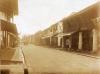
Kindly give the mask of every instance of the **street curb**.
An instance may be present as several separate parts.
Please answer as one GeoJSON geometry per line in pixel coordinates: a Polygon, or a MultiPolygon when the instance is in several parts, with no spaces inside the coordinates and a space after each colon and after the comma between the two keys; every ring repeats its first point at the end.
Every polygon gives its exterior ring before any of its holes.
{"type": "MultiPolygon", "coordinates": [[[[100,57],[91,55],[84,54],[82,53],[78,53],[76,52],[76,54],[84,56],[93,58],[100,59],[100,57]]],[[[75,52],[71,52],[74,53],[75,53],[75,52]]]]}
{"type": "MultiPolygon", "coordinates": [[[[100,57],[98,56],[94,56],[90,54],[90,55],[83,53],[76,52],[74,51],[65,51],[67,52],[74,53],[75,54],[84,56],[93,58],[98,59],[100,59],[100,57]]],[[[62,51],[63,49],[61,48],[55,48],[57,49],[62,51]],[[62,50],[61,50],[61,49],[62,49],[62,50]]]]}
{"type": "MultiPolygon", "coordinates": [[[[100,59],[100,57],[97,56],[94,56],[90,54],[90,55],[84,53],[75,52],[75,51],[66,51],[66,52],[74,53],[74,54],[81,55],[81,56],[91,57],[91,58],[100,59]]],[[[53,49],[57,49],[57,50],[64,51],[65,52],[65,50],[63,48],[53,48],[53,49]]],[[[46,48],[50,48],[50,47],[46,47],[46,48]]],[[[52,47],[51,48],[52,48],[52,47]]]]}

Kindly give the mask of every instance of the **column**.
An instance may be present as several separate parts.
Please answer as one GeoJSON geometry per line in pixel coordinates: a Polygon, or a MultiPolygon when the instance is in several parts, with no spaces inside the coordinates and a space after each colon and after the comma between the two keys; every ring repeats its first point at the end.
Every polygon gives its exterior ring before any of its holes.
{"type": "Polygon", "coordinates": [[[64,48],[64,37],[62,37],[62,48],[64,48]]]}
{"type": "Polygon", "coordinates": [[[0,48],[1,50],[1,46],[2,36],[1,24],[1,20],[0,23],[0,48]]]}
{"type": "Polygon", "coordinates": [[[61,45],[61,37],[58,36],[58,47],[62,46],[61,45]]]}
{"type": "Polygon", "coordinates": [[[82,32],[79,32],[79,38],[78,49],[82,49],[82,32]]]}
{"type": "Polygon", "coordinates": [[[5,31],[2,31],[2,36],[3,34],[2,39],[3,37],[2,44],[2,48],[6,47],[5,46],[5,31]]]}
{"type": "Polygon", "coordinates": [[[52,36],[50,36],[50,46],[52,46],[52,36]]]}
{"type": "Polygon", "coordinates": [[[93,52],[96,52],[98,48],[98,38],[97,40],[98,36],[97,38],[97,32],[94,28],[93,30],[93,52]]]}
{"type": "Polygon", "coordinates": [[[1,50],[1,45],[2,37],[1,39],[2,35],[0,30],[0,48],[1,50]]]}
{"type": "Polygon", "coordinates": [[[8,48],[9,46],[9,33],[7,39],[8,37],[8,48]]]}
{"type": "Polygon", "coordinates": [[[4,31],[4,47],[6,47],[6,31],[4,31]]]}
{"type": "Polygon", "coordinates": [[[7,31],[5,31],[5,47],[7,47],[7,31]]]}
{"type": "Polygon", "coordinates": [[[7,48],[9,46],[8,43],[8,31],[7,34],[7,48]]]}

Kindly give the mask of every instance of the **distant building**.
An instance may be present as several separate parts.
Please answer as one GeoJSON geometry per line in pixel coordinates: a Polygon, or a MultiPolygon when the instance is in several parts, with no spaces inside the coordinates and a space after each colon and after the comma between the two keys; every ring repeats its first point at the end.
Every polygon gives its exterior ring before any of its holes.
{"type": "Polygon", "coordinates": [[[43,31],[42,32],[42,37],[43,45],[45,45],[50,46],[51,44],[51,38],[50,40],[51,36],[51,31],[50,27],[48,28],[43,31]]]}
{"type": "Polygon", "coordinates": [[[29,36],[31,37],[31,42],[29,42],[35,45],[43,45],[42,38],[42,31],[39,31],[37,32],[33,35],[29,36]]]}

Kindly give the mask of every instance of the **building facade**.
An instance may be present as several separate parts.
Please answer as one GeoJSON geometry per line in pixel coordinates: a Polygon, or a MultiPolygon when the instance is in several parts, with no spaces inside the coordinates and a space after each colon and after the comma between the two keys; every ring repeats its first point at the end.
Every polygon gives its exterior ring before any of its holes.
{"type": "Polygon", "coordinates": [[[3,49],[1,48],[11,47],[15,47],[18,43],[18,34],[16,26],[17,25],[13,23],[14,18],[13,20],[14,16],[14,15],[18,15],[18,0],[1,0],[0,3],[0,48],[3,49]]]}
{"type": "MultiPolygon", "coordinates": [[[[96,53],[100,52],[100,2],[96,3],[78,12],[73,13],[69,16],[66,17],[54,24],[48,28],[41,32],[41,37],[40,35],[38,40],[40,40],[41,44],[53,47],[57,47],[64,48],[67,50],[80,51],[88,52],[92,52],[96,53]]],[[[37,35],[36,33],[36,36],[38,39],[37,35]]]]}
{"type": "MultiPolygon", "coordinates": [[[[64,33],[66,33],[66,35],[67,36],[67,34],[70,34],[70,37],[69,38],[71,43],[70,47],[71,45],[71,49],[82,51],[86,51],[87,53],[87,51],[91,52],[95,52],[99,50],[99,45],[100,45],[98,41],[100,40],[99,33],[100,32],[99,29],[100,22],[99,24],[100,12],[99,14],[100,6],[100,2],[97,3],[86,8],[82,10],[81,11],[74,14],[62,20],[63,21],[63,25],[65,29],[64,28],[64,33]]],[[[67,39],[68,37],[64,37],[67,39]]],[[[65,39],[64,41],[66,41],[65,39]]],[[[64,43],[65,45],[65,42],[64,43]]]]}

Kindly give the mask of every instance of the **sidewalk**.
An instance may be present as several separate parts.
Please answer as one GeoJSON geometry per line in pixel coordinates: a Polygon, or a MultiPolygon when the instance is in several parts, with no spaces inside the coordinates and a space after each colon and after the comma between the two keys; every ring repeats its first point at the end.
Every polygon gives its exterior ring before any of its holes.
{"type": "Polygon", "coordinates": [[[85,56],[93,58],[100,59],[100,53],[87,52],[81,51],[75,51],[73,50],[69,51],[65,48],[60,48],[54,47],[56,48],[48,46],[47,46],[43,46],[41,47],[49,48],[53,48],[54,49],[63,51],[73,53],[79,55],[85,56]]]}
{"type": "Polygon", "coordinates": [[[41,47],[52,48],[57,50],[66,51],[64,52],[69,52],[80,55],[89,57],[94,58],[100,59],[100,53],[87,52],[81,51],[73,51],[75,50],[69,51],[65,49],[67,48],[55,48],[48,46],[43,46],[41,47]]]}
{"type": "Polygon", "coordinates": [[[10,48],[0,49],[0,72],[3,74],[24,74],[24,67],[22,54],[21,49],[18,47],[14,48],[10,48]]]}
{"type": "Polygon", "coordinates": [[[98,53],[88,52],[80,51],[76,51],[72,50],[74,51],[69,51],[63,48],[56,48],[56,49],[64,51],[69,52],[80,55],[89,57],[94,58],[100,59],[100,54],[99,53],[97,54],[98,53]]]}
{"type": "Polygon", "coordinates": [[[15,63],[15,64],[19,63],[23,63],[22,56],[22,54],[20,48],[16,47],[18,48],[10,48],[0,49],[0,64],[3,64],[1,63],[5,64],[9,63],[7,64],[11,63],[15,63]]]}

